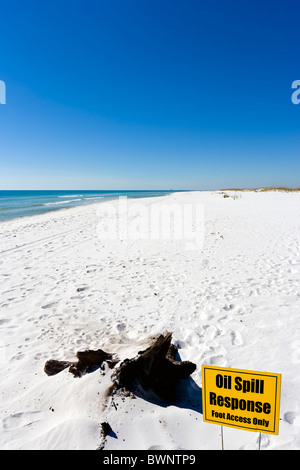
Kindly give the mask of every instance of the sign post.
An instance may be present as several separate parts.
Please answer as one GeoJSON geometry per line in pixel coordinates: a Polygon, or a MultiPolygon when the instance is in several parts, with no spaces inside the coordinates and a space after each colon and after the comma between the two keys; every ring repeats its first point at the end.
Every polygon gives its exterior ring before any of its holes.
{"type": "Polygon", "coordinates": [[[237,428],[250,431],[271,434],[278,434],[279,428],[280,393],[281,385],[281,374],[235,369],[220,367],[202,365],[203,421],[207,422],[237,428]]]}

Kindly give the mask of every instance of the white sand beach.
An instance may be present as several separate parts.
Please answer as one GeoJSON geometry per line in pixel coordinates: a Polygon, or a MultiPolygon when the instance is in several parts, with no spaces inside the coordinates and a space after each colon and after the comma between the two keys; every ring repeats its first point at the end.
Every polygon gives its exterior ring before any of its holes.
{"type": "MultiPolygon", "coordinates": [[[[1,281],[0,320],[0,380],[1,406],[0,449],[96,450],[101,444],[107,450],[170,449],[221,449],[220,426],[203,422],[201,389],[202,385],[201,364],[282,373],[279,435],[261,434],[261,450],[300,449],[300,203],[300,192],[282,192],[226,191],[227,197],[220,191],[196,191],[128,201],[129,205],[138,203],[145,208],[145,214],[159,204],[198,205],[204,209],[204,232],[199,234],[199,245],[191,249],[182,238],[147,238],[147,226],[142,239],[114,239],[114,212],[104,214],[101,203],[0,223],[0,277],[1,281]],[[75,361],[77,351],[101,348],[121,358],[132,357],[147,346],[151,337],[172,331],[173,342],[178,348],[181,359],[194,362],[198,367],[181,389],[178,404],[163,406],[142,396],[109,395],[112,371],[98,369],[75,379],[68,369],[49,377],[44,371],[45,362],[50,359],[75,361]],[[108,421],[113,431],[103,443],[100,425],[108,421]]],[[[225,449],[257,450],[259,433],[223,427],[225,449]]],[[[118,205],[116,200],[108,203],[112,209],[118,205]]]]}

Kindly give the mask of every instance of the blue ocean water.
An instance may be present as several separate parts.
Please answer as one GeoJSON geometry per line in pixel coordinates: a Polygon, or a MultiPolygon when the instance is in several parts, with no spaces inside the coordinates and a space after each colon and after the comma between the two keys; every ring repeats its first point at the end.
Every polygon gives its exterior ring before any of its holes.
{"type": "Polygon", "coordinates": [[[112,191],[74,190],[16,190],[2,190],[0,193],[0,221],[4,221],[16,218],[30,216],[72,207],[86,205],[113,199],[123,196],[130,198],[136,198],[161,196],[175,192],[171,190],[145,191],[120,191],[116,190],[112,191]]]}

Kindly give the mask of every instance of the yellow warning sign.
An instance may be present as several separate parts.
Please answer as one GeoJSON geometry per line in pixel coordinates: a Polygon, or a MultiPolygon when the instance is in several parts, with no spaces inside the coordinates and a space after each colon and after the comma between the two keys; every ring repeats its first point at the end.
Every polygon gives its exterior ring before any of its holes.
{"type": "Polygon", "coordinates": [[[278,434],[279,422],[280,395],[281,383],[281,374],[227,368],[202,365],[203,421],[226,426],[239,428],[245,430],[265,433],[270,434],[278,434]]]}

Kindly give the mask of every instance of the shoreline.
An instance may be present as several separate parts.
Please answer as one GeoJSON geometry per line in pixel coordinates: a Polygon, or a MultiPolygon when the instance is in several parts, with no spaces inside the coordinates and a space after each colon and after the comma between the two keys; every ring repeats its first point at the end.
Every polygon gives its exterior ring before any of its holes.
{"type": "MultiPolygon", "coordinates": [[[[96,204],[101,204],[117,200],[120,196],[113,198],[102,201],[86,203],[86,204],[77,205],[70,207],[56,208],[52,210],[50,210],[37,214],[18,216],[11,218],[6,219],[4,220],[0,220],[0,224],[12,221],[29,218],[35,217],[42,216],[46,214],[56,213],[59,212],[72,209],[83,208],[95,205],[96,204]]],[[[177,194],[177,192],[173,192],[167,194],[156,196],[133,198],[126,196],[127,198],[131,200],[148,199],[153,197],[158,198],[168,196],[171,194],[177,194]]],[[[186,191],[184,192],[188,192],[190,191],[186,191]]]]}
{"type": "MultiPolygon", "coordinates": [[[[126,196],[127,199],[137,201],[141,199],[158,198],[166,197],[167,196],[185,193],[210,193],[223,194],[224,192],[251,193],[268,193],[273,192],[278,193],[296,193],[300,192],[300,188],[276,187],[263,187],[259,188],[231,188],[227,189],[207,190],[180,190],[171,192],[167,194],[157,196],[143,197],[133,198],[129,196],[126,196]]],[[[78,205],[70,207],[58,208],[38,214],[27,215],[23,216],[18,216],[4,220],[0,220],[0,226],[4,223],[12,222],[18,220],[23,220],[27,218],[31,218],[41,216],[48,214],[71,210],[72,209],[83,208],[96,205],[105,203],[116,200],[124,196],[118,196],[118,197],[102,201],[86,203],[87,204],[78,205]]],[[[150,192],[153,190],[144,190],[150,192]]],[[[135,191],[139,192],[138,190],[135,191]]]]}

